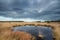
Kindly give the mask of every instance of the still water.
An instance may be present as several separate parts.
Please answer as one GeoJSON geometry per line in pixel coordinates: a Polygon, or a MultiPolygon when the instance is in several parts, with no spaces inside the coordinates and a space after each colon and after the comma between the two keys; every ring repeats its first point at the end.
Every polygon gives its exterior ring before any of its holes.
{"type": "Polygon", "coordinates": [[[14,32],[18,31],[22,31],[27,32],[35,36],[38,36],[39,32],[40,33],[45,36],[44,39],[45,40],[53,40],[52,29],[48,27],[40,26],[37,27],[33,26],[17,26],[19,27],[14,27],[13,30],[14,32]]]}

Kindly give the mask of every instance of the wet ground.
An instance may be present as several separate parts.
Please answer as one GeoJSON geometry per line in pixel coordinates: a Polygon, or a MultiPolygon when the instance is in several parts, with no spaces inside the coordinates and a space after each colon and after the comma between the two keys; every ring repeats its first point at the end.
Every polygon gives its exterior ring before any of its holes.
{"type": "Polygon", "coordinates": [[[31,34],[32,35],[37,37],[37,40],[53,40],[53,36],[52,33],[53,35],[52,30],[51,28],[42,26],[43,27],[39,26],[38,27],[32,26],[17,26],[19,27],[14,27],[13,30],[14,32],[19,31],[23,31],[31,34]],[[39,39],[38,35],[41,34],[45,37],[43,39],[39,39]]]}

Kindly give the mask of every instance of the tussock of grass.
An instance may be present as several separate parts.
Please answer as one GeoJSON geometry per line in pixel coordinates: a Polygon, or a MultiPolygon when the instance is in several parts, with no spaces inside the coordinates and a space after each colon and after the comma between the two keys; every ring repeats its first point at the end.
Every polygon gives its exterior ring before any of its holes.
{"type": "Polygon", "coordinates": [[[0,40],[35,40],[35,37],[34,37],[28,33],[24,32],[19,32],[21,31],[14,32],[10,30],[12,29],[4,28],[0,28],[0,40]]]}

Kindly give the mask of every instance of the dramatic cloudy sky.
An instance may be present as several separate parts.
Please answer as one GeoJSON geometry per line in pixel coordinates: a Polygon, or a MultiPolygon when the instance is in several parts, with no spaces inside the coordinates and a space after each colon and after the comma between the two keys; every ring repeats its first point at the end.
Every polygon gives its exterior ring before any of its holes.
{"type": "Polygon", "coordinates": [[[0,21],[15,21],[13,20],[18,21],[20,20],[25,21],[23,20],[28,21],[40,20],[44,21],[45,20],[59,20],[60,18],[60,1],[58,0],[0,0],[0,21]]]}

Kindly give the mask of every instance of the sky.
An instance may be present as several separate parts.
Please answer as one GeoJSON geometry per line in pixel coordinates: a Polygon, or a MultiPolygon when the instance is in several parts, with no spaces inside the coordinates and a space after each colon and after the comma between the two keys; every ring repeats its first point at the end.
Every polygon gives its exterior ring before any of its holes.
{"type": "Polygon", "coordinates": [[[55,21],[56,20],[60,20],[60,1],[58,0],[0,0],[0,21],[50,21],[51,20],[55,21]]]}

